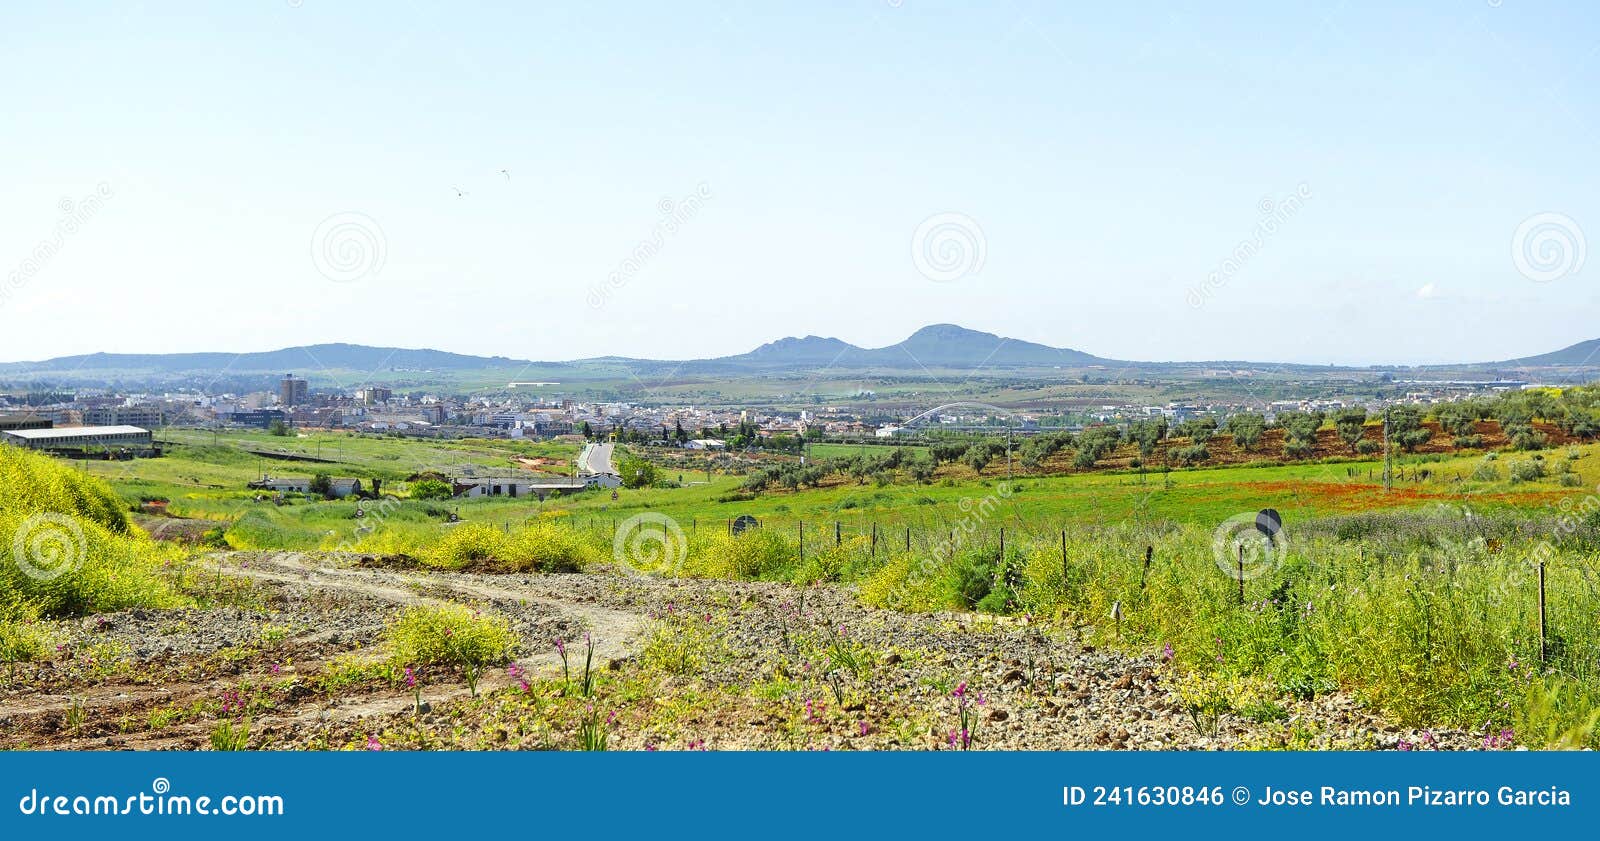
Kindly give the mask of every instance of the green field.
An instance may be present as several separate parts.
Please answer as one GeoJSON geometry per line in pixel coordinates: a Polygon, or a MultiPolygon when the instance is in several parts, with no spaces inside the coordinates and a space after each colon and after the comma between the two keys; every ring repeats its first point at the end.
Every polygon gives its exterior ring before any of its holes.
{"type": "MultiPolygon", "coordinates": [[[[1537,481],[1511,482],[1505,465],[1529,457],[1511,454],[1495,462],[1499,480],[1474,480],[1485,456],[1412,456],[1399,459],[1392,491],[1383,491],[1380,463],[1372,461],[1208,468],[1141,473],[1126,471],[1032,477],[1017,469],[1008,483],[1003,466],[991,466],[981,478],[963,466],[945,465],[930,484],[874,484],[840,480],[821,488],[744,494],[740,474],[687,472],[688,486],[620,490],[615,500],[603,491],[541,501],[530,499],[488,499],[427,502],[405,500],[407,476],[430,470],[457,476],[465,466],[482,473],[523,470],[512,459],[542,457],[569,464],[579,448],[575,444],[478,439],[438,441],[340,433],[311,433],[301,437],[171,430],[162,437],[175,444],[166,457],[126,462],[82,462],[79,467],[103,478],[130,504],[155,497],[170,500],[169,514],[235,525],[241,544],[254,548],[315,548],[346,537],[357,524],[355,501],[293,500],[283,507],[261,502],[244,485],[264,471],[281,477],[324,473],[382,480],[384,491],[400,498],[384,506],[388,528],[405,534],[395,545],[420,545],[445,533],[451,511],[464,520],[509,525],[534,517],[559,517],[596,533],[644,510],[669,515],[691,533],[704,529],[725,530],[729,519],[747,514],[797,537],[804,522],[808,541],[831,539],[836,521],[842,534],[869,534],[876,524],[882,539],[903,545],[909,528],[913,545],[936,543],[968,518],[969,509],[988,500],[985,530],[996,539],[1002,526],[1015,534],[1047,534],[1068,526],[1159,522],[1215,524],[1240,513],[1274,506],[1290,523],[1370,511],[1470,509],[1486,511],[1540,512],[1600,484],[1600,444],[1544,453],[1548,463],[1569,465],[1574,478],[1563,487],[1554,475],[1537,481]],[[331,459],[331,463],[280,461],[251,453],[263,449],[331,459]]],[[[861,445],[816,444],[811,457],[821,459],[857,454],[861,445]]]]}

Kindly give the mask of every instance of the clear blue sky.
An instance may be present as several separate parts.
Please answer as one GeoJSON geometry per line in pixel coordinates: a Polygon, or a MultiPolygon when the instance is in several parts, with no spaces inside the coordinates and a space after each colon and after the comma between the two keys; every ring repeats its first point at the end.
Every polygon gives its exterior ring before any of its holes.
{"type": "Polygon", "coordinates": [[[1113,3],[947,2],[669,3],[496,4],[255,0],[226,3],[5,3],[0,16],[0,360],[99,351],[257,350],[331,340],[544,359],[613,354],[677,358],[738,353],[779,335],[830,334],[863,345],[890,344],[925,323],[947,322],[1120,358],[1404,362],[1511,358],[1600,336],[1600,256],[1576,265],[1574,241],[1600,246],[1600,14],[1591,3],[1498,2],[1113,3]],[[982,234],[981,270],[931,281],[913,258],[913,236],[926,218],[958,213],[982,234]],[[331,281],[311,254],[320,224],[339,213],[381,230],[384,261],[331,281]],[[1539,214],[1557,214],[1559,251],[1535,268],[1555,274],[1536,283],[1512,259],[1518,225],[1539,214]],[[1258,228],[1262,205],[1300,191],[1309,195],[1221,284],[1202,286],[1258,228]],[[663,198],[680,207],[700,190],[706,195],[620,287],[605,281],[661,223],[663,198]]]}

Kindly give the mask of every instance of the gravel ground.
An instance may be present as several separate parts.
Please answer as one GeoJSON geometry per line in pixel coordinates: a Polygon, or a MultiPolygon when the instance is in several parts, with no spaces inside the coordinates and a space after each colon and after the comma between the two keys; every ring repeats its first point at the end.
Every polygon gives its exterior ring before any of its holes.
{"type": "Polygon", "coordinates": [[[507,616],[523,639],[517,667],[532,678],[559,674],[554,642],[594,635],[597,661],[621,688],[602,700],[620,712],[610,747],[745,749],[949,749],[959,722],[954,686],[965,685],[974,749],[1209,749],[1286,746],[1383,749],[1407,743],[1451,749],[1480,747],[1483,735],[1442,729],[1426,734],[1394,727],[1338,693],[1307,702],[1279,700],[1283,715],[1264,723],[1226,714],[1203,732],[1174,693],[1158,660],[1083,645],[1072,630],[968,615],[908,615],[863,607],[846,588],[641,578],[602,573],[542,576],[428,572],[374,568],[371,558],[295,553],[229,553],[218,557],[229,581],[243,581],[230,606],[165,611],[133,610],[61,624],[57,658],[19,671],[0,691],[0,747],[199,749],[218,720],[215,699],[244,685],[258,698],[251,747],[358,747],[374,736],[429,747],[571,747],[577,706],[520,693],[521,674],[491,674],[482,688],[487,698],[470,699],[457,675],[430,675],[428,715],[417,717],[411,692],[379,679],[328,689],[312,679],[326,662],[341,655],[373,655],[385,622],[404,605],[444,600],[466,603],[507,616]],[[686,629],[712,641],[692,672],[665,671],[648,663],[653,630],[686,629]],[[860,661],[855,668],[835,668],[828,652],[844,650],[860,661]],[[196,711],[157,727],[157,712],[179,707],[196,711]]]}

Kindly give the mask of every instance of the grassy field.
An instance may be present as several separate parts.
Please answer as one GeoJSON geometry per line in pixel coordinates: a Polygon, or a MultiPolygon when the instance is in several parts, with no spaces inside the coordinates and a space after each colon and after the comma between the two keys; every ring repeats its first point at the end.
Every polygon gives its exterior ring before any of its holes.
{"type": "MultiPolygon", "coordinates": [[[[440,442],[339,435],[286,439],[258,434],[179,433],[167,458],[71,465],[30,457],[21,469],[44,463],[63,489],[59,497],[9,502],[16,512],[62,509],[120,527],[110,488],[127,507],[152,494],[170,499],[169,513],[216,522],[214,539],[238,549],[337,549],[427,568],[538,573],[613,564],[681,576],[849,585],[869,604],[905,611],[955,610],[1042,616],[1105,645],[1168,659],[1182,676],[1182,695],[1193,710],[1247,714],[1240,698],[1311,697],[1342,689],[1409,726],[1439,725],[1510,734],[1518,745],[1595,746],[1600,713],[1600,597],[1595,559],[1600,544],[1600,445],[1498,455],[1437,453],[1400,457],[1392,489],[1384,490],[1377,461],[1217,467],[1159,472],[1108,471],[1006,478],[1004,466],[942,465],[931,482],[858,482],[836,475],[815,489],[747,493],[741,475],[717,474],[688,486],[580,493],[560,499],[406,500],[403,477],[429,469],[520,469],[516,458],[571,457],[575,446],[493,441],[440,442]],[[277,474],[325,472],[386,479],[395,499],[330,501],[293,496],[277,505],[242,489],[260,468],[250,451],[270,448],[334,459],[332,464],[273,462],[277,474]],[[1266,506],[1282,512],[1287,535],[1241,583],[1228,571],[1239,540],[1255,538],[1253,513],[1266,506]],[[1550,612],[1541,633],[1535,564],[1544,563],[1550,612]],[[756,516],[765,527],[733,538],[726,524],[740,514],[756,516]]],[[[59,597],[49,615],[176,599],[149,573],[136,593],[110,589],[119,578],[59,597]]],[[[145,571],[158,569],[165,552],[135,535],[105,537],[96,569],[112,569],[125,557],[145,571]]],[[[14,597],[8,634],[26,634],[29,617],[14,597]]],[[[1291,746],[1315,734],[1285,732],[1291,746]]]]}

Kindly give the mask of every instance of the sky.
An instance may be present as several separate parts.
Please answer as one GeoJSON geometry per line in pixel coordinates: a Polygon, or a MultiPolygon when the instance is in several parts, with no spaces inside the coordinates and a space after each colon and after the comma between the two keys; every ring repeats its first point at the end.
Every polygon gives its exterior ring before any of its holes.
{"type": "Polygon", "coordinates": [[[359,3],[328,0],[245,0],[229,3],[4,3],[0,21],[0,361],[94,352],[258,351],[318,342],[354,342],[546,360],[609,355],[687,359],[741,353],[782,335],[829,335],[866,347],[893,344],[925,324],[945,322],[1113,358],[1370,364],[1495,360],[1537,354],[1599,336],[1600,245],[1600,16],[1591,4],[1495,0],[1441,2],[1081,3],[894,0],[788,3],[359,3]]]}

